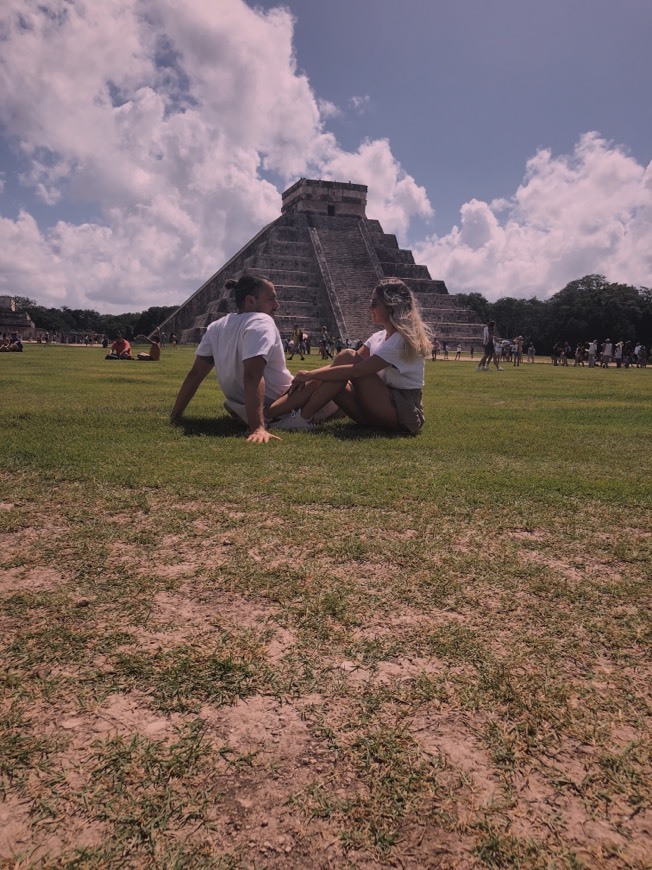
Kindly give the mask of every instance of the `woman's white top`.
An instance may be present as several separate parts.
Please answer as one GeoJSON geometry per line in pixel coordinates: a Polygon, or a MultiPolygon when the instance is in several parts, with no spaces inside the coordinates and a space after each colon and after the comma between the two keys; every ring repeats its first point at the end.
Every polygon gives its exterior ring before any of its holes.
{"type": "Polygon", "coordinates": [[[379,373],[388,386],[398,389],[420,389],[424,386],[425,361],[423,357],[419,356],[414,359],[407,360],[404,356],[406,345],[404,338],[397,332],[387,338],[386,331],[382,330],[371,335],[364,344],[369,350],[371,356],[377,355],[389,365],[379,373]]]}

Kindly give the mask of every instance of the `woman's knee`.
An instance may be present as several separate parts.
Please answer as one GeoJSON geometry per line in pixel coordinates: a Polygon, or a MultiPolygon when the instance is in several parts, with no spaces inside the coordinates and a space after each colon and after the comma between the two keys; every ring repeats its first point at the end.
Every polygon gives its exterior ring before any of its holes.
{"type": "Polygon", "coordinates": [[[342,349],[336,356],[333,361],[333,364],[350,364],[359,361],[359,357],[354,350],[350,349],[342,349]]]}

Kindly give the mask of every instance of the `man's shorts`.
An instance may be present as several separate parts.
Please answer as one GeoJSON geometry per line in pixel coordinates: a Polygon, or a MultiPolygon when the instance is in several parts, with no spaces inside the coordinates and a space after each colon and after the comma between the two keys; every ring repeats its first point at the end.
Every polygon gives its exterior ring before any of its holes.
{"type": "Polygon", "coordinates": [[[494,354],[495,350],[494,343],[490,340],[484,347],[484,354],[488,356],[492,356],[494,354]]]}
{"type": "Polygon", "coordinates": [[[398,421],[400,428],[411,435],[417,435],[425,421],[424,413],[422,403],[422,389],[400,389],[389,387],[390,395],[390,400],[396,409],[398,421]]]}

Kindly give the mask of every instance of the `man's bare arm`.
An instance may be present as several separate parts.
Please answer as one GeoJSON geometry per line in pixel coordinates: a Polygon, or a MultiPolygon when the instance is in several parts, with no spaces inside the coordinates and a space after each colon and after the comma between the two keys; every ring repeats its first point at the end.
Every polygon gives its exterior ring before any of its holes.
{"type": "Polygon", "coordinates": [[[264,357],[256,356],[243,361],[245,406],[250,432],[247,440],[254,443],[266,443],[272,440],[281,440],[276,436],[270,433],[265,429],[264,412],[265,384],[264,375],[266,364],[264,357]]]}
{"type": "Polygon", "coordinates": [[[199,387],[205,378],[213,368],[213,361],[212,357],[202,357],[196,356],[192,367],[184,380],[178,393],[170,416],[172,420],[178,419],[183,413],[199,387]]]}

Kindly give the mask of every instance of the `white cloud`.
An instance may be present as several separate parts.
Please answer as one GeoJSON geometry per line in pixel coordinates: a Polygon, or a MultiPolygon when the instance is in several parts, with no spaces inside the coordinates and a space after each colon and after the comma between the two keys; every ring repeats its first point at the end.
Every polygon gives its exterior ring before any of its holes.
{"type": "Polygon", "coordinates": [[[370,108],[371,103],[371,99],[369,95],[362,96],[353,96],[349,98],[349,106],[359,114],[362,114],[370,108]]]}
{"type": "Polygon", "coordinates": [[[341,116],[342,113],[339,107],[330,101],[325,99],[318,99],[317,102],[321,118],[325,120],[329,118],[337,117],[341,116]]]}
{"type": "Polygon", "coordinates": [[[287,9],[255,10],[242,1],[166,0],[5,0],[0,20],[0,123],[28,166],[17,180],[53,209],[53,227],[41,227],[25,209],[17,219],[0,218],[0,291],[32,296],[45,304],[118,310],[181,302],[264,224],[280,215],[280,192],[260,175],[264,171],[274,172],[289,185],[300,176],[350,178],[356,182],[383,182],[383,194],[374,203],[373,214],[399,230],[406,229],[413,214],[427,214],[430,208],[424,190],[402,171],[386,141],[365,143],[354,153],[344,152],[322,124],[338,110],[330,102],[319,103],[305,75],[298,73],[292,43],[294,22],[287,9]],[[80,224],[55,219],[68,203],[86,203],[102,222],[80,224]]]}
{"type": "MultiPolygon", "coordinates": [[[[412,218],[433,215],[427,193],[394,157],[388,139],[366,141],[346,152],[323,124],[339,110],[315,95],[306,76],[298,71],[292,45],[294,22],[288,10],[257,11],[241,0],[101,0],[5,0],[0,13],[0,124],[23,162],[5,168],[0,184],[0,291],[31,296],[46,304],[120,311],[181,302],[260,228],[280,214],[280,191],[263,177],[274,172],[287,186],[302,175],[368,184],[368,215],[380,219],[385,230],[406,238],[412,218]],[[16,219],[2,214],[2,198],[19,183],[51,208],[52,226],[40,225],[25,207],[16,219]],[[79,224],[63,218],[69,205],[101,217],[79,224]]],[[[591,133],[581,139],[572,155],[556,157],[542,150],[528,162],[522,184],[513,196],[488,203],[473,200],[462,206],[460,226],[414,245],[415,257],[454,290],[478,289],[493,298],[503,295],[550,295],[574,277],[597,271],[614,280],[649,284],[652,271],[652,175],[621,149],[591,133]]],[[[351,107],[364,110],[371,100],[362,96],[351,107]]]]}
{"type": "Polygon", "coordinates": [[[335,145],[334,140],[330,142],[331,148],[324,147],[319,156],[319,170],[323,178],[330,180],[350,181],[367,185],[369,189],[367,215],[380,220],[385,232],[403,235],[407,232],[411,218],[417,215],[428,218],[433,214],[425,189],[417,185],[414,179],[403,171],[393,156],[387,139],[363,142],[356,153],[344,152],[335,145]]]}
{"type": "Polygon", "coordinates": [[[652,277],[652,164],[645,168],[620,148],[592,132],[581,137],[572,154],[553,157],[549,150],[540,150],[527,164],[524,180],[512,198],[491,203],[473,200],[461,206],[461,223],[443,237],[432,237],[415,245],[415,259],[428,265],[433,275],[446,281],[451,291],[478,290],[491,299],[507,296],[548,298],[570,281],[590,273],[606,274],[609,280],[637,285],[649,285],[652,277]]]}

